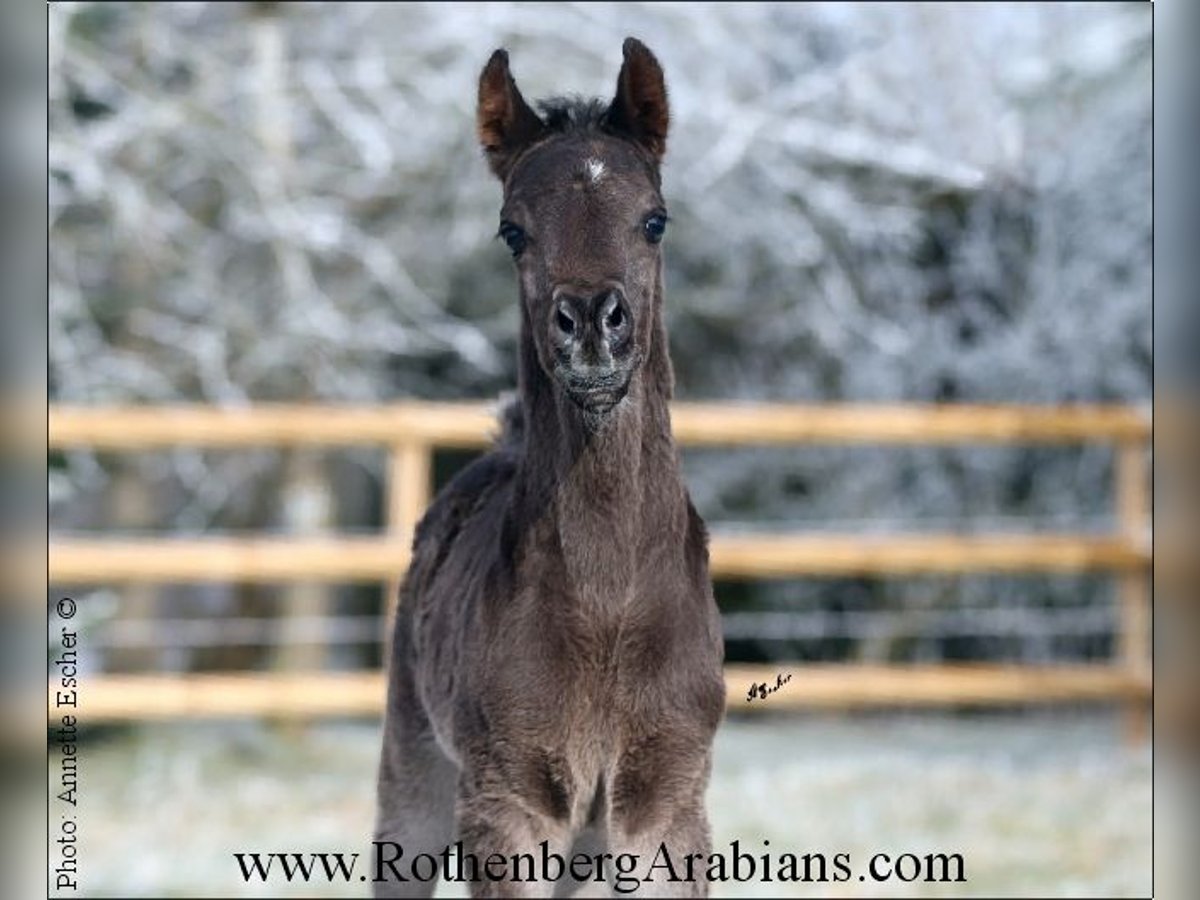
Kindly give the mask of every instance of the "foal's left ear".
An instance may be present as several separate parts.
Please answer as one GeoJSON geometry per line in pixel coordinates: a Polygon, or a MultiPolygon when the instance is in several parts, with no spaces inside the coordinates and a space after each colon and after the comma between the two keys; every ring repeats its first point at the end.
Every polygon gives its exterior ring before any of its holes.
{"type": "Polygon", "coordinates": [[[665,152],[669,118],[668,100],[662,69],[654,54],[636,38],[627,37],[623,45],[624,60],[618,79],[617,91],[607,114],[608,121],[611,127],[628,135],[648,150],[660,162],[665,152]]]}

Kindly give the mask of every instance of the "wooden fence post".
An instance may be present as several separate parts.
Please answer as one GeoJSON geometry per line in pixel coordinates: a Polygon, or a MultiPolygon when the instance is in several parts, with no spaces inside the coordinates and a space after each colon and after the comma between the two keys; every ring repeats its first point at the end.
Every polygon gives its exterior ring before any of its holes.
{"type": "MultiPolygon", "coordinates": [[[[328,645],[313,640],[311,633],[304,632],[313,622],[329,616],[333,598],[330,586],[309,581],[287,585],[281,593],[277,636],[271,652],[271,668],[291,672],[312,672],[324,669],[328,658],[328,645]]],[[[283,524],[289,533],[303,536],[327,534],[335,524],[335,499],[324,459],[310,448],[293,448],[285,455],[282,501],[283,524]]]]}
{"type": "MultiPolygon", "coordinates": [[[[390,446],[388,458],[386,528],[389,538],[411,544],[416,527],[430,500],[432,473],[432,449],[426,444],[410,441],[390,446]]],[[[385,582],[383,636],[385,651],[390,648],[391,626],[397,605],[402,565],[398,558],[396,576],[385,582]]]]}
{"type": "MultiPolygon", "coordinates": [[[[145,529],[154,522],[154,500],[147,481],[132,465],[123,465],[112,476],[111,506],[109,513],[113,522],[120,528],[145,529]]],[[[119,586],[117,614],[124,621],[139,623],[155,629],[155,621],[160,616],[161,586],[149,584],[127,584],[119,586]]],[[[163,653],[158,643],[153,641],[141,646],[109,648],[107,666],[110,670],[123,671],[155,670],[162,667],[163,653]]]]}
{"type": "MultiPolygon", "coordinates": [[[[1142,568],[1120,573],[1118,584],[1120,608],[1120,626],[1118,646],[1118,664],[1134,677],[1140,679],[1147,677],[1151,668],[1151,600],[1149,588],[1149,573],[1142,568]]],[[[1140,441],[1125,441],[1118,444],[1116,454],[1116,502],[1119,527],[1127,540],[1139,546],[1146,542],[1150,510],[1144,443],[1140,441]]],[[[1140,743],[1148,737],[1150,709],[1142,698],[1128,701],[1125,716],[1125,733],[1129,743],[1140,743]]]]}

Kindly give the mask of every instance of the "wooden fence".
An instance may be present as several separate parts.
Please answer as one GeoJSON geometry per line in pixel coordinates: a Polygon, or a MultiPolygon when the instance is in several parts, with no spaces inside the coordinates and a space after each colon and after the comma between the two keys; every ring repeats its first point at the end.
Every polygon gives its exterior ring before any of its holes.
{"type": "MultiPolygon", "coordinates": [[[[1106,443],[1115,447],[1116,528],[1109,534],[724,535],[715,526],[710,559],[714,578],[752,578],[992,573],[1109,572],[1119,579],[1120,615],[1117,653],[1108,663],[1038,667],[1007,665],[905,666],[819,665],[785,666],[797,676],[767,702],[747,704],[744,699],[752,681],[773,681],[779,665],[726,667],[731,709],[844,708],[860,706],[994,704],[1097,700],[1120,701],[1127,705],[1131,734],[1144,733],[1150,684],[1148,412],[1126,407],[836,406],[677,404],[671,409],[675,436],[682,446],[1040,444],[1106,443]]],[[[394,582],[407,562],[412,531],[429,499],[433,448],[485,447],[495,429],[493,409],[485,404],[411,403],[365,408],[272,405],[230,410],[193,407],[51,408],[48,439],[51,449],[84,447],[99,451],[151,450],[179,446],[218,448],[384,446],[388,454],[386,528],[375,537],[232,537],[125,539],[54,535],[49,544],[49,583],[56,585],[213,582],[394,582]]],[[[102,675],[87,679],[80,709],[89,721],[207,716],[307,716],[381,713],[384,688],[380,673],[279,672],[193,675],[102,675]]]]}

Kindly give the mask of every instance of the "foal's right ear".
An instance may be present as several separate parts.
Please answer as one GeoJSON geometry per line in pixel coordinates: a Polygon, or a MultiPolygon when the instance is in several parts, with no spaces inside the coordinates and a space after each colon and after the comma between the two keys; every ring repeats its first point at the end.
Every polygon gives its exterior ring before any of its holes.
{"type": "Polygon", "coordinates": [[[477,134],[492,172],[502,181],[521,150],[540,136],[545,127],[543,122],[524,100],[510,72],[507,51],[498,48],[491,56],[480,77],[477,111],[477,134]]]}

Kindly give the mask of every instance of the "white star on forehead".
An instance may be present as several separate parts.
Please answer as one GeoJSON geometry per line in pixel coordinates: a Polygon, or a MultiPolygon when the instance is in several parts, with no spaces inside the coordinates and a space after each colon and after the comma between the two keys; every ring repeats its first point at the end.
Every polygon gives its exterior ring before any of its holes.
{"type": "Polygon", "coordinates": [[[588,158],[585,162],[585,170],[589,180],[593,183],[597,183],[603,176],[605,172],[605,165],[603,161],[597,158],[588,158]]]}

